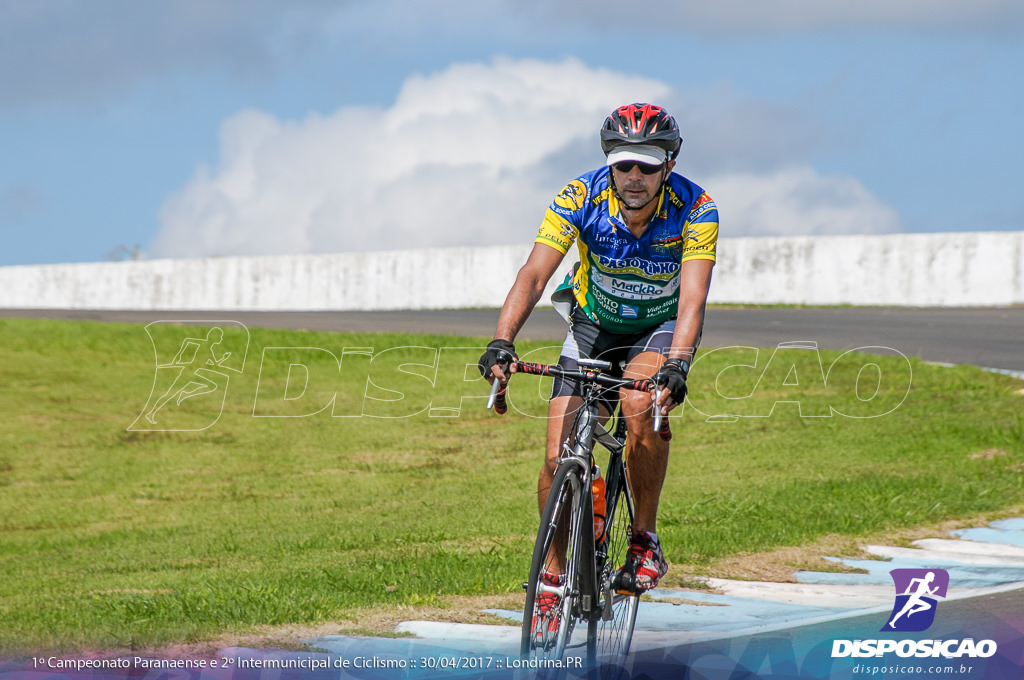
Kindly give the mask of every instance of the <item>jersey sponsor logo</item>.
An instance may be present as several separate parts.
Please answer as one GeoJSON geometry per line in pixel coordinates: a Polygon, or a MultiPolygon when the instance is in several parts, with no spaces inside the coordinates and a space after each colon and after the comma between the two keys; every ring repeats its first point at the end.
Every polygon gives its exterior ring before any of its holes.
{"type": "Polygon", "coordinates": [[[553,244],[560,250],[566,252],[576,236],[577,232],[576,228],[573,224],[549,209],[535,239],[553,244]]]}
{"type": "Polygon", "coordinates": [[[635,273],[643,276],[652,277],[668,278],[676,274],[679,269],[679,262],[661,262],[648,260],[640,258],[613,258],[598,254],[595,264],[604,271],[610,273],[635,273]]]}
{"type": "Polygon", "coordinates": [[[597,206],[604,202],[607,202],[610,198],[612,194],[612,191],[610,187],[606,187],[599,192],[593,195],[591,199],[591,203],[595,206],[597,206]]]}
{"type": "Polygon", "coordinates": [[[613,277],[595,270],[590,277],[593,286],[616,298],[638,301],[648,301],[662,299],[675,294],[679,287],[679,278],[674,278],[665,283],[613,277]]]}
{"type": "Polygon", "coordinates": [[[665,302],[660,303],[649,308],[648,313],[649,316],[656,317],[671,311],[674,311],[678,305],[678,298],[674,295],[672,298],[665,302]]]}
{"type": "Polygon", "coordinates": [[[670,187],[666,187],[666,192],[669,203],[674,207],[678,209],[681,209],[685,207],[685,203],[670,187]]]}
{"type": "Polygon", "coordinates": [[[549,233],[542,233],[537,238],[538,241],[547,241],[557,245],[562,251],[567,251],[572,242],[568,240],[549,233]]]}
{"type": "Polygon", "coordinates": [[[651,247],[653,252],[675,259],[681,255],[683,248],[684,239],[683,235],[677,234],[666,234],[656,236],[651,243],[651,247]]]}
{"type": "Polygon", "coordinates": [[[687,219],[688,221],[692,221],[709,211],[718,207],[705,191],[696,201],[687,219]]]}
{"type": "Polygon", "coordinates": [[[683,259],[690,259],[698,255],[709,255],[713,257],[716,253],[716,249],[714,244],[707,246],[696,245],[689,245],[683,249],[683,259]]]}
{"type": "Polygon", "coordinates": [[[694,209],[698,208],[709,203],[713,204],[713,200],[711,198],[706,192],[703,192],[694,203],[694,209]]]}
{"type": "Polygon", "coordinates": [[[571,211],[576,211],[582,208],[586,199],[587,191],[586,187],[582,181],[578,180],[573,180],[555,197],[554,202],[556,206],[567,209],[571,211]]]}
{"type": "Polygon", "coordinates": [[[662,288],[649,283],[637,281],[626,281],[618,279],[611,279],[612,291],[629,293],[638,296],[655,296],[661,292],[662,288]]]}
{"type": "Polygon", "coordinates": [[[706,204],[700,208],[692,210],[687,219],[688,222],[693,222],[705,214],[716,208],[715,204],[711,203],[712,204],[706,204]]]}
{"type": "Polygon", "coordinates": [[[621,308],[620,315],[624,318],[636,319],[639,315],[639,308],[634,306],[629,305],[622,303],[621,308]]]}
{"type": "Polygon", "coordinates": [[[587,242],[597,245],[617,247],[625,245],[629,242],[618,235],[618,226],[612,223],[612,233],[599,233],[589,238],[587,242]]]}
{"type": "Polygon", "coordinates": [[[609,298],[605,295],[601,293],[599,289],[591,289],[591,296],[598,305],[609,312],[614,314],[618,313],[619,307],[619,303],[609,298]]]}

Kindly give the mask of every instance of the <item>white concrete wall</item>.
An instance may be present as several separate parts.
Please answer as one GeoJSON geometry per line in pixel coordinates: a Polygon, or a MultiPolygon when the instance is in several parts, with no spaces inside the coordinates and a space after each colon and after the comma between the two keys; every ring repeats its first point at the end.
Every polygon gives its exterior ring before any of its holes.
{"type": "MultiPolygon", "coordinates": [[[[123,309],[154,310],[379,310],[500,306],[531,246],[464,248],[325,255],[244,257],[5,267],[0,268],[0,308],[123,309]]],[[[721,240],[710,300],[719,303],[766,303],[936,306],[999,306],[1024,303],[1024,232],[991,232],[983,233],[905,234],[874,236],[738,238],[721,240]]],[[[567,258],[548,290],[565,275],[574,260],[567,258]]]]}
{"type": "Polygon", "coordinates": [[[1001,306],[1024,303],[1024,232],[976,232],[972,233],[906,234],[859,236],[746,238],[722,240],[719,247],[719,259],[715,269],[711,298],[715,302],[785,303],[821,305],[841,304],[915,306],[1001,306]]]}

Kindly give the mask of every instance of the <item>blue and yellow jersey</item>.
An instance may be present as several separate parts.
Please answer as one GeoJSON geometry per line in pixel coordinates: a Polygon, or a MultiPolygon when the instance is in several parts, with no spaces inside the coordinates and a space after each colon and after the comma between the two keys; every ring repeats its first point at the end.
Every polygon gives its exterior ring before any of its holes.
{"type": "Polygon", "coordinates": [[[598,325],[615,333],[631,333],[653,327],[676,316],[679,296],[681,262],[692,259],[715,260],[718,231],[718,211],[714,202],[702,188],[679,174],[671,174],[662,191],[655,216],[641,238],[634,237],[620,216],[619,204],[610,185],[610,168],[604,167],[573,180],[557,195],[547,211],[536,240],[567,254],[574,240],[578,243],[580,262],[571,283],[575,297],[584,312],[598,325]]]}

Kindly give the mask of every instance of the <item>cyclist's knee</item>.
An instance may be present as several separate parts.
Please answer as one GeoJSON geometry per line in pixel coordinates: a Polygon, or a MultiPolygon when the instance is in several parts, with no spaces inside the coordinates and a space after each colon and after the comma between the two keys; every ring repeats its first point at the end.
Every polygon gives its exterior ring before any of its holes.
{"type": "Polygon", "coordinates": [[[652,420],[652,398],[650,393],[633,390],[623,390],[621,396],[623,413],[629,420],[631,428],[633,430],[633,423],[646,422],[652,420]]]}
{"type": "Polygon", "coordinates": [[[557,464],[557,460],[561,454],[561,445],[553,445],[549,444],[546,451],[545,462],[545,470],[553,476],[557,464]]]}

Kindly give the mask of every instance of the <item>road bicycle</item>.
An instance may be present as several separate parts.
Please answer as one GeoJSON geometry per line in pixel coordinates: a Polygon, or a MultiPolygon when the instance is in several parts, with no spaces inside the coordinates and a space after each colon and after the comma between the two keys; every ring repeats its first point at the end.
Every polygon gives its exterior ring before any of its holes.
{"type": "MultiPolygon", "coordinates": [[[[580,386],[583,400],[557,462],[555,475],[541,518],[530,569],[522,627],[521,654],[526,659],[562,659],[568,649],[585,645],[588,665],[621,663],[630,649],[640,595],[617,586],[616,575],[626,559],[634,513],[633,499],[624,455],[628,424],[618,408],[613,433],[599,422],[598,408],[603,392],[623,388],[658,393],[652,379],[635,380],[607,375],[611,363],[580,358],[578,371],[567,370],[558,366],[515,361],[511,355],[499,356],[501,365],[515,363],[516,372],[575,380],[580,386]],[[603,530],[595,529],[592,484],[598,473],[594,452],[595,443],[608,450],[609,458],[605,473],[605,518],[603,530]],[[541,570],[564,574],[557,586],[541,580],[541,570]],[[585,644],[572,639],[577,624],[586,624],[585,644]],[[565,555],[560,568],[552,565],[558,554],[565,555]],[[552,596],[557,597],[557,606],[551,609],[552,596]]],[[[507,410],[504,391],[495,379],[487,406],[501,414],[507,410]]],[[[668,422],[654,406],[654,428],[666,439],[671,438],[668,422]]]]}

